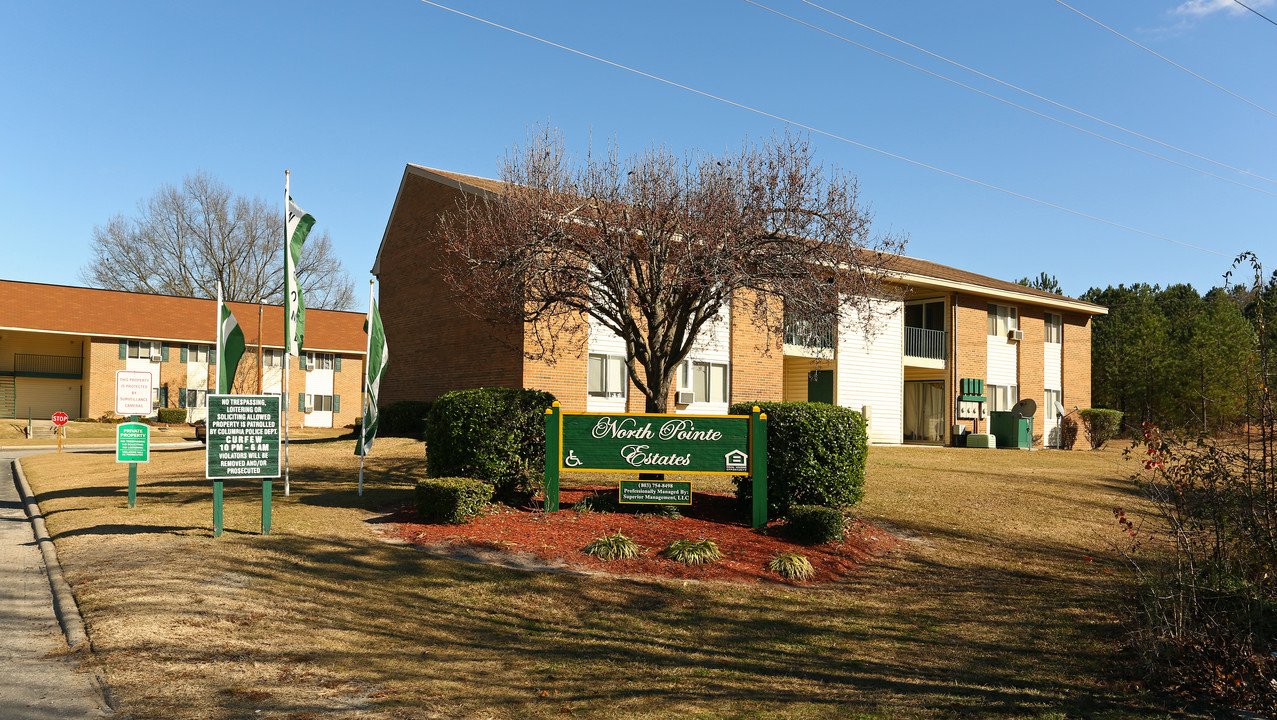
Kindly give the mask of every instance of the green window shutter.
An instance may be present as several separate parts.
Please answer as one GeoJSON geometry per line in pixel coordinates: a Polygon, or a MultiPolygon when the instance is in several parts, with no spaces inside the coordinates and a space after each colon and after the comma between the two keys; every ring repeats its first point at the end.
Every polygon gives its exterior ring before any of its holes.
{"type": "Polygon", "coordinates": [[[305,393],[299,393],[298,398],[298,410],[304,412],[305,406],[305,393]]]}
{"type": "Polygon", "coordinates": [[[334,361],[334,372],[341,372],[341,361],[342,359],[340,355],[336,355],[334,361]]]}
{"type": "Polygon", "coordinates": [[[332,404],[333,413],[340,413],[340,395],[334,395],[333,398],[333,406],[332,404]]]}
{"type": "Polygon", "coordinates": [[[304,353],[298,355],[298,361],[300,371],[305,371],[307,369],[306,364],[306,356],[304,353]]]}
{"type": "Polygon", "coordinates": [[[186,388],[179,388],[178,393],[179,408],[186,408],[187,405],[186,400],[186,388]]]}
{"type": "Polygon", "coordinates": [[[170,343],[162,343],[161,350],[161,360],[164,362],[168,362],[170,357],[170,343]]]}
{"type": "Polygon", "coordinates": [[[159,399],[160,407],[165,408],[169,407],[168,402],[168,388],[166,385],[159,388],[159,399]]]}
{"type": "Polygon", "coordinates": [[[188,360],[189,354],[189,345],[183,344],[180,350],[180,361],[182,364],[186,364],[190,361],[188,360]]]}
{"type": "Polygon", "coordinates": [[[128,348],[127,341],[119,341],[119,359],[123,360],[127,359],[128,348]]]}

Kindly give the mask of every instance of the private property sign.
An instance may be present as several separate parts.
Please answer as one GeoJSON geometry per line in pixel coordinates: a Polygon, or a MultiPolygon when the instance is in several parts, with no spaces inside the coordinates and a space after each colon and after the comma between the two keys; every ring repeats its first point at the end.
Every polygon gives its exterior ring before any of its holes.
{"type": "Polygon", "coordinates": [[[280,449],[281,443],[280,398],[276,396],[256,395],[208,395],[206,477],[210,479],[241,478],[274,478],[280,476],[280,449]]]}
{"type": "Polygon", "coordinates": [[[671,472],[705,474],[748,474],[750,416],[659,415],[560,413],[561,445],[560,470],[585,470],[603,472],[671,472]]]}

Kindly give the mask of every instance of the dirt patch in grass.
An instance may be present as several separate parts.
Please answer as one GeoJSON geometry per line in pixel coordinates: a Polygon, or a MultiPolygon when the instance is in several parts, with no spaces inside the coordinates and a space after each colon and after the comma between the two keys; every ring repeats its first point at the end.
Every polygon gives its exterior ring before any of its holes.
{"type": "Polygon", "coordinates": [[[517,563],[528,568],[528,554],[540,560],[543,568],[634,577],[709,580],[735,582],[778,582],[795,585],[828,583],[841,580],[858,571],[867,560],[897,546],[892,534],[856,519],[848,521],[843,541],[807,546],[785,539],[782,522],[773,522],[756,531],[740,521],[735,498],[726,494],[694,493],[692,506],[681,508],[679,517],[632,513],[574,512],[574,505],[584,497],[616,490],[611,486],[565,488],[559,497],[564,511],[549,514],[530,507],[490,506],[485,515],[462,525],[426,524],[415,521],[415,512],[410,506],[384,518],[387,537],[419,546],[433,552],[505,564],[504,553],[518,559],[517,563]],[[664,558],[659,552],[676,539],[713,540],[725,556],[719,561],[691,566],[664,558]],[[606,561],[584,552],[585,546],[596,539],[619,532],[641,546],[639,557],[606,561]],[[808,581],[787,580],[763,567],[781,551],[802,554],[811,562],[816,575],[808,581]]]}

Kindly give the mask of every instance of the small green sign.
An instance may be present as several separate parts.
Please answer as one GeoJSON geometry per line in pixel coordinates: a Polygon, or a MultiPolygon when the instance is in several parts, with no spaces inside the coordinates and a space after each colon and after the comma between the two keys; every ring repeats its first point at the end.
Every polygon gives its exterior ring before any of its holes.
{"type": "Polygon", "coordinates": [[[149,463],[149,435],[150,427],[142,423],[128,422],[117,425],[116,450],[116,463],[149,463]]]}
{"type": "Polygon", "coordinates": [[[711,474],[749,474],[750,416],[561,413],[560,470],[618,472],[665,472],[711,474]]]}
{"type": "Polygon", "coordinates": [[[262,395],[208,395],[206,477],[212,479],[235,478],[272,478],[280,476],[281,420],[279,396],[262,395]]]}
{"type": "Polygon", "coordinates": [[[620,480],[618,502],[624,504],[647,504],[692,505],[692,481],[658,481],[636,480],[620,480]]]}

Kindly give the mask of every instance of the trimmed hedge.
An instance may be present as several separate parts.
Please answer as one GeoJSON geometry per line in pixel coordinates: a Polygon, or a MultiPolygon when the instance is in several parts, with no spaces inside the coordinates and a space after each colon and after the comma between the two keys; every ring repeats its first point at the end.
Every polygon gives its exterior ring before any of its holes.
{"type": "Polygon", "coordinates": [[[158,408],[158,422],[169,424],[179,424],[186,423],[187,419],[187,410],[184,408],[158,408]]]}
{"type": "Polygon", "coordinates": [[[427,473],[433,477],[452,476],[474,477],[489,482],[500,496],[533,492],[543,486],[545,454],[545,411],[556,400],[551,393],[535,390],[496,388],[482,388],[445,393],[433,403],[426,423],[427,473]]]}
{"type": "Polygon", "coordinates": [[[415,491],[416,510],[419,517],[426,520],[457,524],[464,523],[480,515],[492,496],[492,487],[483,481],[471,478],[460,477],[425,478],[417,483],[415,491]]]}
{"type": "Polygon", "coordinates": [[[844,518],[841,510],[833,508],[813,505],[793,505],[788,511],[784,528],[785,533],[799,542],[813,544],[842,541],[844,533],[844,518]]]}
{"type": "MultiPolygon", "coordinates": [[[[785,515],[793,505],[816,505],[841,509],[855,505],[862,497],[868,446],[867,425],[859,412],[823,403],[788,402],[735,403],[730,409],[731,414],[749,414],[755,404],[768,416],[768,513],[773,517],[785,515]]],[[[752,482],[748,476],[736,476],[736,496],[745,508],[752,503],[752,482]]]]}
{"type": "Polygon", "coordinates": [[[1122,428],[1123,413],[1119,410],[1096,408],[1087,408],[1079,411],[1079,415],[1087,432],[1088,439],[1092,448],[1097,450],[1103,448],[1108,442],[1119,434],[1122,428]]]}
{"type": "Polygon", "coordinates": [[[433,404],[427,401],[400,401],[379,408],[377,427],[377,433],[379,437],[407,437],[421,440],[425,434],[427,418],[433,404]]]}

